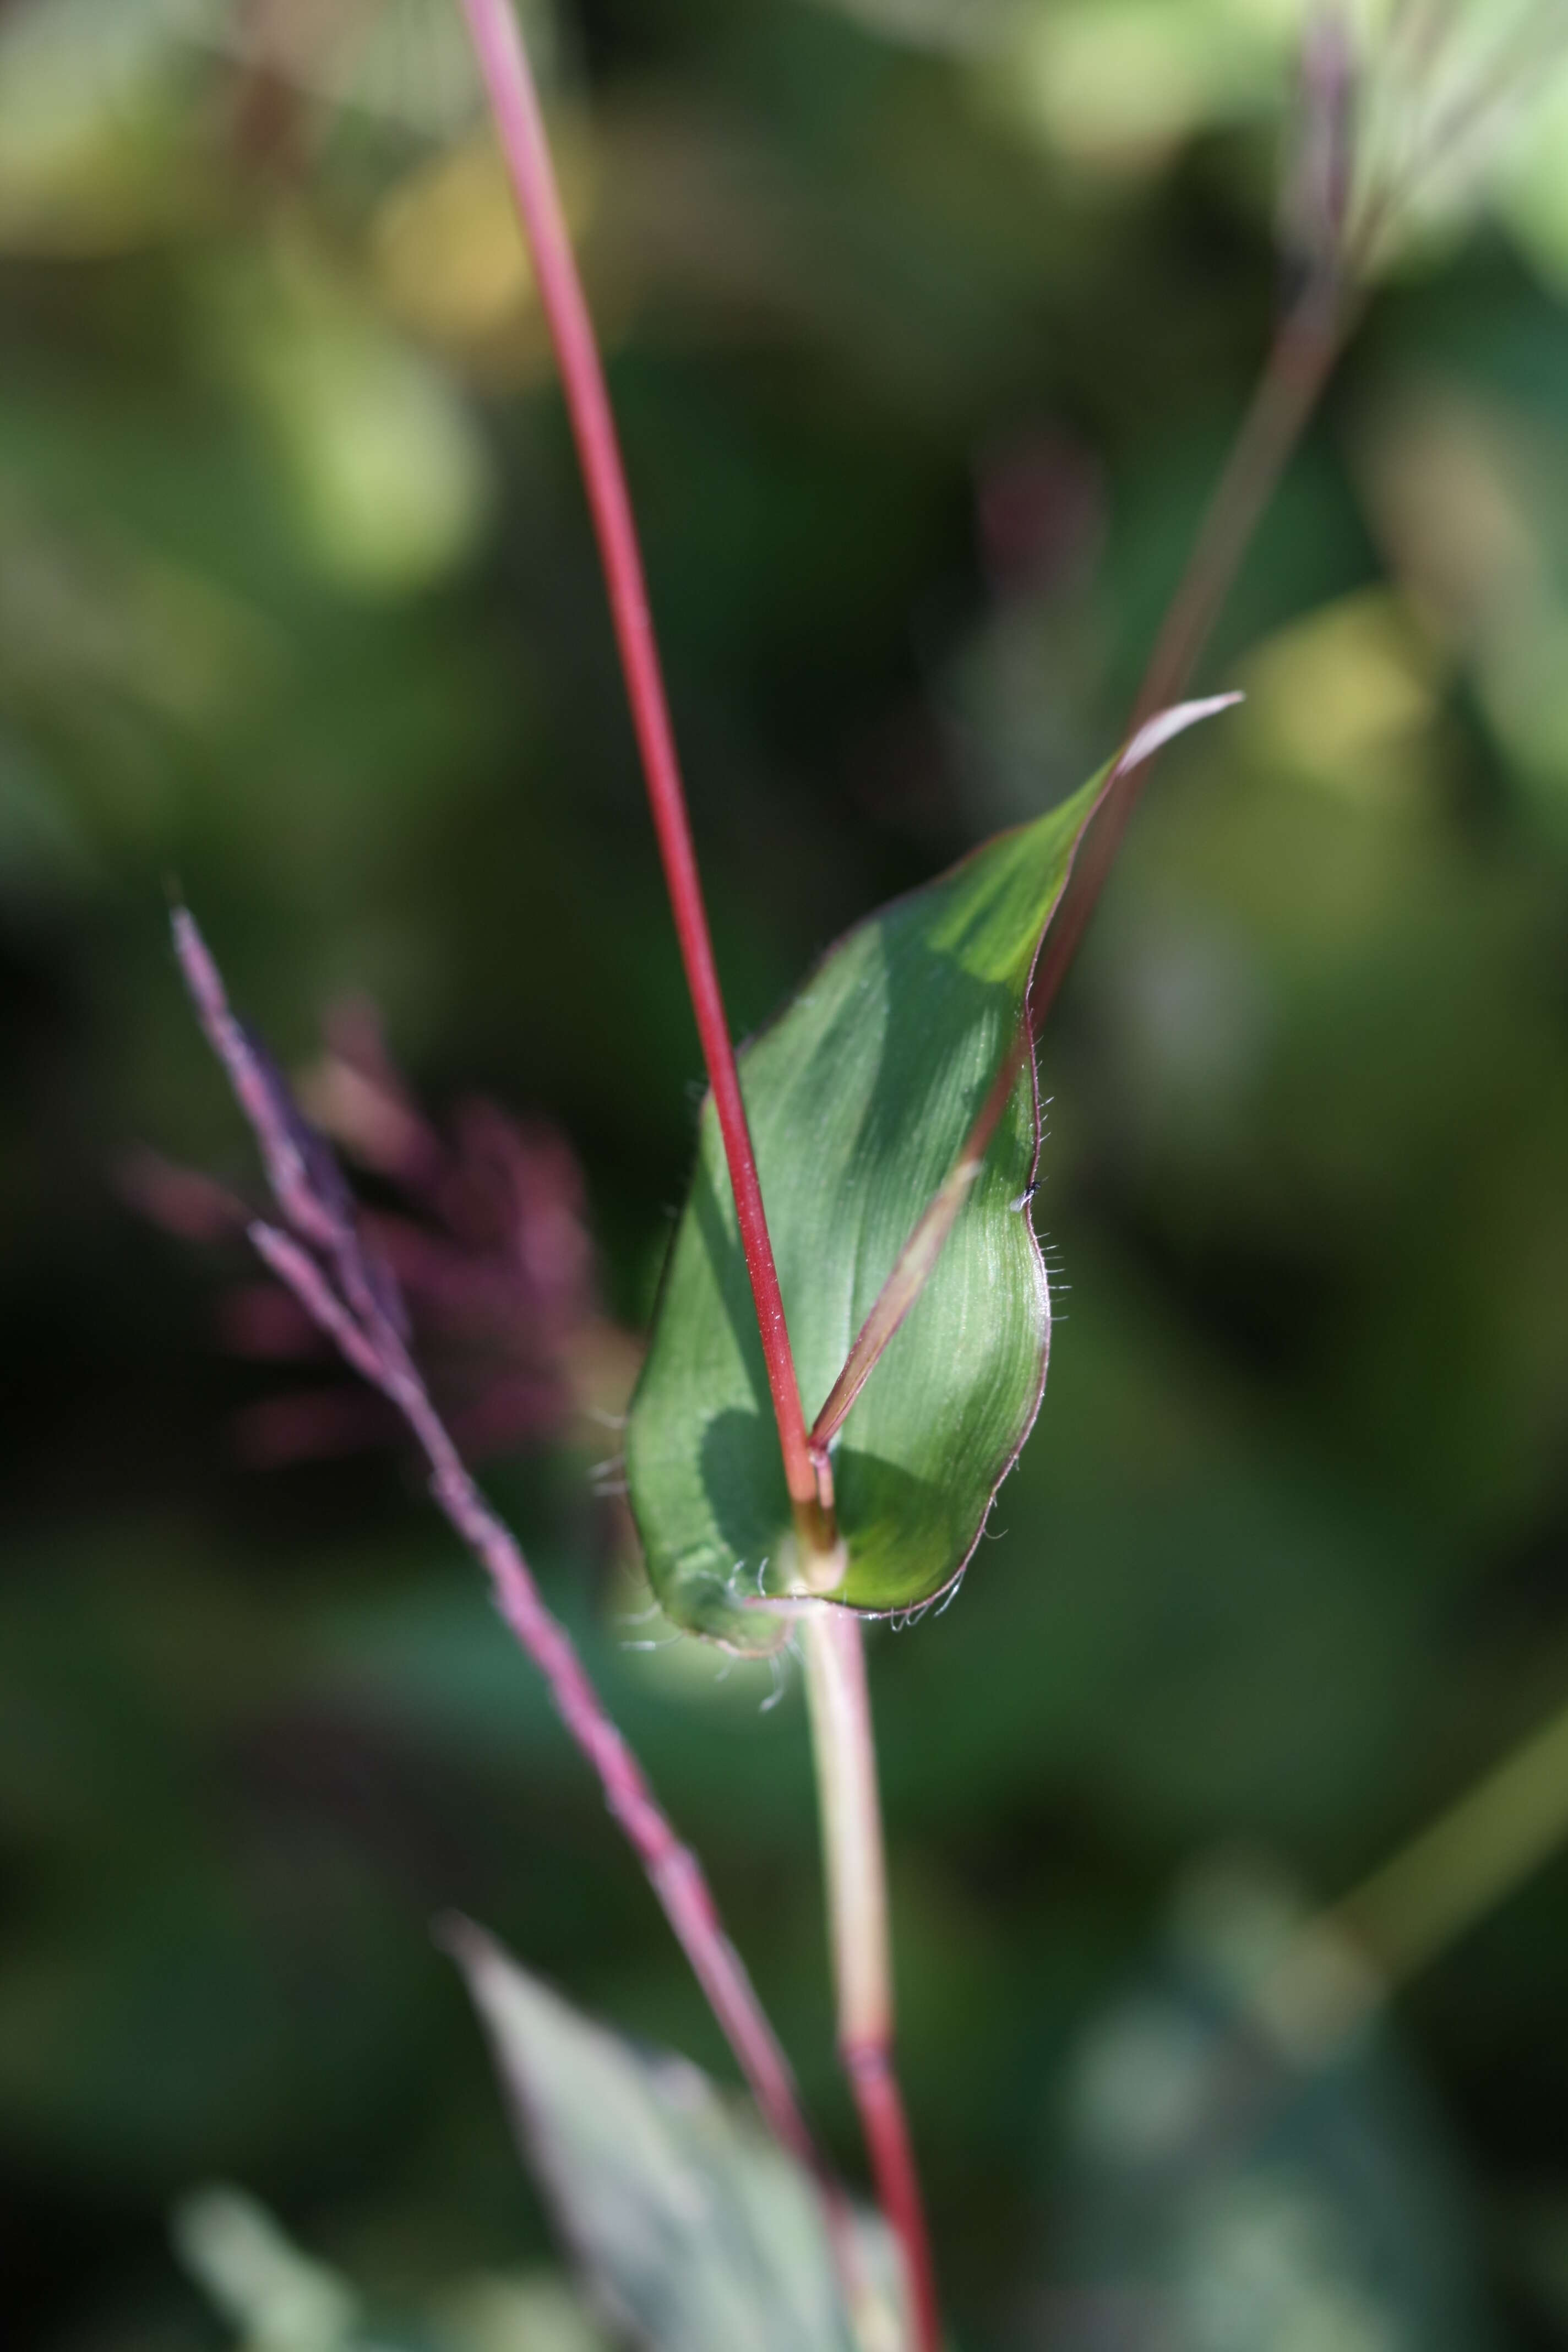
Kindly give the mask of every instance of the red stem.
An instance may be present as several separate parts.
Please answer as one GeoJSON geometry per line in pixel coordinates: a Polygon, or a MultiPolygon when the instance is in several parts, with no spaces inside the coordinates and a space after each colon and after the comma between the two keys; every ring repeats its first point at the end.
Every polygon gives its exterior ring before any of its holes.
{"type": "MultiPolygon", "coordinates": [[[[808,1438],[749,1129],[711,945],[629,496],[600,359],[555,183],[537,93],[510,0],[462,0],[489,97],[555,350],[605,570],[613,617],[681,953],[723,1139],[790,1494],[807,1541],[826,1552],[833,1547],[831,1515],[808,1438]]],[[[851,2034],[843,2045],[883,2210],[904,2252],[921,2352],[934,2352],[942,2338],[937,2292],[918,2177],[892,2058],[890,2021],[868,2035],[851,2034]]]]}
{"type": "MultiPolygon", "coordinates": [[[[679,946],[727,1160],[790,1496],[806,1548],[828,1555],[835,1546],[831,1512],[811,1452],[751,1135],[710,939],[630,499],[598,350],[556,186],[536,89],[510,0],[461,0],[487,87],[556,354],[590,505],[679,946]]],[[[936,2352],[942,2339],[934,2278],[912,2155],[889,2051],[884,2047],[869,2090],[857,2089],[883,2209],[908,2262],[921,2352],[936,2352]]]]}
{"type": "Polygon", "coordinates": [[[721,1923],[697,1859],[679,1840],[632,1752],[598,1698],[568,1633],[546,1607],[515,1538],[484,1500],[430,1397],[383,1283],[378,1283],[345,1198],[322,1186],[308,1149],[308,1134],[279,1081],[231,1010],[221,976],[191,915],[176,908],[172,926],[181,968],[198,1016],[257,1139],[274,1197],[291,1231],[258,1219],[247,1227],[255,1249],[354,1369],[384,1394],[403,1417],[426,1455],[437,1503],[488,1574],[500,1614],[543,1675],[567,1730],[597,1773],[610,1811],[633,1845],[776,2137],[822,2179],[826,2174],[800,2111],[789,2065],[721,1923]]]}
{"type": "MultiPolygon", "coordinates": [[[[877,1364],[932,1273],[1018,1080],[1034,1050],[1034,1032],[1025,1017],[948,1174],[921,1215],[871,1307],[810,1432],[814,1455],[821,1463],[877,1364]]],[[[1107,804],[1132,774],[1191,724],[1240,699],[1237,695],[1223,695],[1155,712],[1132,736],[1107,775],[1073,842],[1062,887],[1047,917],[1047,934],[1076,867],[1080,847],[1107,804]]]]}
{"type": "Polygon", "coordinates": [[[723,1929],[699,1861],[677,1834],[658,1804],[635,1756],[601,1703],[568,1633],[545,1605],[511,1533],[484,1502],[420,1381],[405,1384],[396,1399],[430,1461],[436,1499],[489,1575],[500,1614],[544,1675],[566,1729],[599,1775],[609,1811],[629,1840],[775,2135],[803,2164],[820,2176],[822,2168],[799,2107],[791,2071],[737,1953],[723,1929]]]}
{"type": "MultiPolygon", "coordinates": [[[[568,1734],[597,1774],[608,1809],[633,1848],[773,2135],[816,2180],[845,2290],[853,2305],[863,2292],[862,2265],[848,2201],[813,2139],[800,2106],[793,2073],[739,1954],[726,1933],[700,1861],[676,1833],[631,1749],[600,1700],[569,1633],[546,1606],[513,1534],[487,1505],[437,1412],[406,1345],[373,1294],[360,1282],[357,1306],[339,1297],[312,1250],[276,1226],[256,1220],[247,1230],[258,1253],[353,1365],[400,1411],[429,1462],[435,1501],[489,1577],[499,1613],[542,1675],[568,1734]]],[[[215,974],[212,992],[196,999],[205,1019],[214,1004],[224,1018],[227,1010],[215,974]]],[[[184,960],[199,988],[207,961],[198,940],[184,960]]],[[[244,1056],[217,1039],[231,1076],[244,1072],[244,1056]]],[[[258,1132],[267,1142],[266,1108],[258,1132]]]]}
{"type": "Polygon", "coordinates": [[[919,2175],[890,2044],[878,2043],[862,2048],[841,2048],[841,2061],[850,2081],[873,2173],[879,2206],[899,2242],[905,2260],[913,2305],[915,2341],[923,2352],[941,2352],[942,2331],[938,2288],[931,2252],[919,2175]]]}
{"type": "MultiPolygon", "coordinates": [[[[1337,273],[1311,284],[1278,329],[1250,407],[1209,505],[1194,548],[1164,619],[1139,692],[1131,722],[1134,731],[1184,691],[1205,647],[1252,536],[1342,349],[1349,319],[1349,299],[1337,273]]],[[[1119,778],[1087,835],[1068,888],[1047,937],[1030,993],[1031,1029],[1037,1034],[1079,946],[1152,764],[1152,760],[1119,778]]]]}
{"type": "Polygon", "coordinates": [[[534,267],[538,289],[554,346],[605,572],[611,610],[684,968],[726,1155],[789,1491],[798,1512],[815,1510],[817,1490],[779,1283],[703,899],[630,499],[597,346],[559,198],[537,94],[510,0],[462,0],[534,267]]]}

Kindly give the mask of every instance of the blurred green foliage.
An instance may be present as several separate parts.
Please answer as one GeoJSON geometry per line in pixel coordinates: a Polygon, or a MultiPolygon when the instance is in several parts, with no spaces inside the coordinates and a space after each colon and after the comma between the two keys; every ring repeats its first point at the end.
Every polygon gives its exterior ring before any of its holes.
{"type": "MultiPolygon", "coordinates": [[[[460,1905],[619,2027],[688,2051],[719,2074],[723,2054],[584,1771],[392,1448],[260,1472],[236,1454],[236,1415],[303,1376],[220,1342],[218,1308],[237,1265],[201,1258],[132,1214],[119,1184],[138,1140],[244,1178],[236,1118],[195,1034],[165,946],[171,881],[196,908],[238,998],[289,1062],[314,1053],[318,1015],[348,989],[437,1111],[475,1088],[568,1135],[586,1171],[602,1280],[614,1314],[642,1325],[692,1145],[698,1073],[570,446],[452,15],[163,5],[163,0],[16,0],[0,12],[0,1228],[9,1396],[0,1587],[0,2233],[7,2339],[52,2352],[181,2352],[216,2339],[168,2249],[170,2203],[215,2172],[243,2181],[377,2308],[421,2310],[549,2258],[432,1913],[460,1905]]],[[[965,2346],[1077,2340],[1047,2293],[1085,2246],[1150,2279],[1173,2259],[1169,2201],[1149,2221],[1145,2183],[1081,2226],[1072,2085],[1157,1940],[1190,1859],[1259,1848],[1306,1889],[1340,1893],[1568,1695],[1568,194],[1556,93],[1519,132],[1489,197],[1436,207],[1416,247],[1375,293],[1234,597],[1205,683],[1248,688],[1248,709],[1173,755],[1044,1044],[1053,1105],[1037,1202],[1064,1287],[1044,1415],[959,1601],[874,1650],[900,1949],[901,2039],[946,2280],[965,2346]]],[[[1282,0],[594,0],[534,31],[551,41],[564,174],[609,352],[725,976],[738,1025],[754,1025],[848,921],[1000,824],[1047,808],[1111,745],[1268,331],[1274,165],[1296,11],[1282,0]]],[[[854,2159],[832,2056],[804,1727],[795,1691],[767,1716],[766,1672],[625,1644],[641,1601],[595,1455],[604,1433],[486,1465],[682,1828],[699,1845],[835,2144],[854,2159]]],[[[1559,2341],[1568,2321],[1568,1867],[1552,1865],[1439,1962],[1401,2004],[1408,2074],[1426,2079],[1364,2126],[1426,2252],[1483,2275],[1512,2341],[1559,2341]]],[[[1185,2346],[1228,2352],[1223,2312],[1281,2307],[1198,2295],[1185,2346]]],[[[1263,2253],[1317,2229],[1263,2200],[1263,2253]]],[[[1385,2310],[1355,2344],[1429,2342],[1385,2310]]],[[[486,2352],[555,2339],[498,2317],[486,2352]]]]}

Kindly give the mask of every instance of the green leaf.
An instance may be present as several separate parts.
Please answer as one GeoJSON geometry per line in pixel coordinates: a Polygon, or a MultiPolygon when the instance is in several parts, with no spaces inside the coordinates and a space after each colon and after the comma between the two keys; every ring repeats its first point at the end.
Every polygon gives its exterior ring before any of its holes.
{"type": "MultiPolygon", "coordinates": [[[[904,1244],[955,1160],[1016,1032],[1034,959],[1102,778],[1044,817],[985,845],[949,874],[869,916],[831,950],[786,1010],[742,1052],[741,1076],[806,1416],[816,1416],[904,1244]]],[[[1052,1306],[1026,1201],[1040,1138],[1033,1066],[1024,1070],[927,1285],[848,1412],[831,1468],[848,1571],[841,1596],[860,1609],[905,1609],[941,1592],[970,1559],[994,1495],[1035,1419],[1046,1371],[1052,1306]]],[[[676,1622],[750,1650],[774,1644],[779,1623],[744,1601],[793,1589],[794,1530],[719,1126],[707,1101],[695,1168],[626,1435],[630,1495],[658,1597],[676,1622]]]]}
{"type": "MultiPolygon", "coordinates": [[[[489,2033],[525,2150],[606,2319],[652,2352],[858,2352],[837,2279],[816,2191],[805,2174],[686,2061],[640,2050],[584,2018],[515,1964],[481,1930],[458,1922],[447,1937],[489,2033]]],[[[862,2226],[874,2270],[878,2265],[877,2233],[862,2226]]]]}
{"type": "MultiPolygon", "coordinates": [[[[787,1009],[741,1056],[742,1082],[805,1412],[817,1412],[911,1230],[950,1171],[1015,1033],[1038,938],[1058,894],[1094,786],[1038,823],[989,845],[945,877],[867,919],[833,949],[787,1009]]],[[[849,1566],[843,1597],[868,1609],[908,1607],[941,1591],[973,1549],[996,1485],[1016,1455],[1040,1401],[1049,1330],[1048,1290],[1024,1196],[1031,1181],[1038,1135],[1032,1072],[1026,1068],[931,1276],[848,1415],[833,1463],[836,1501],[849,1566]]],[[[689,1627],[752,1647],[767,1645],[777,1622],[742,1612],[737,1596],[789,1591],[794,1548],[791,1515],[721,1138],[710,1102],[704,1107],[696,1172],[677,1235],[626,1440],[631,1496],[656,1591],[668,1614],[689,1627]]]]}
{"type": "MultiPolygon", "coordinates": [[[[1037,821],[994,839],[938,880],[864,919],[832,949],[779,1018],[742,1051],[741,1073],[805,1413],[817,1415],[905,1244],[952,1171],[1017,1032],[1029,976],[1084,829],[1110,771],[1037,821]]],[[[1029,1431],[1043,1392],[1050,1324],[1048,1288],[1027,1205],[1040,1141],[1033,1066],[1025,1067],[922,1289],[847,1413],[833,1455],[834,1491],[848,1570],[835,1596],[863,1611],[895,1612],[925,1602],[952,1584],[974,1549],[993,1498],[1029,1431]]],[[[647,1360],[632,1407],[626,1446],[631,1500],[658,1601],[680,1625],[752,1651],[776,1646],[784,1628],[756,1601],[797,1591],[792,1520],[721,1140],[710,1100],[703,1108],[695,1176],[672,1246],[647,1360]]],[[[1163,713],[1123,755],[1122,775],[1215,703],[1163,713]]]]}

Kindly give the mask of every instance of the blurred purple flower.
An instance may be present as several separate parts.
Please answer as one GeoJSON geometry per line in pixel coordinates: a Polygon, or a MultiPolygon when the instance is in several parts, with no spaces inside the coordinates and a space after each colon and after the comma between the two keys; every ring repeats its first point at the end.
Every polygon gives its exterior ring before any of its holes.
{"type": "Polygon", "coordinates": [[[377,1344],[384,1331],[416,1350],[432,1394],[460,1450],[477,1457],[561,1437],[582,1414],[619,1410],[635,1368],[635,1345],[601,1311],[581,1172],[567,1141],[545,1122],[517,1123],[480,1098],[459,1104],[448,1139],[425,1118],[389,1058],[374,1010],[362,1000],[341,1005],[327,1020],[325,1053],[294,1095],[266,1048],[231,1012],[195,926],[176,915],[176,947],[197,1009],[253,1128],[286,1232],[266,1245],[242,1203],[212,1181],[142,1151],[124,1171],[124,1189],[141,1211],[183,1239],[211,1244],[247,1233],[276,1272],[279,1243],[290,1251],[284,1284],[241,1282],[226,1294],[220,1320],[226,1345],[238,1356],[303,1364],[347,1354],[374,1386],[332,1382],[262,1399],[239,1414],[236,1435],[244,1456],[261,1466],[342,1453],[391,1439],[402,1411],[379,1360],[372,1370],[300,1278],[312,1268],[340,1308],[377,1344]],[[340,1148],[381,1196],[373,1206],[356,1201],[337,1155],[340,1148]]]}

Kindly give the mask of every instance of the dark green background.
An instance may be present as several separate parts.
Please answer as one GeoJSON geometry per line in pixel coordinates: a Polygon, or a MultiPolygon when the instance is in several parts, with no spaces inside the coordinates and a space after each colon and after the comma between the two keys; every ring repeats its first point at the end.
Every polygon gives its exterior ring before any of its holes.
{"type": "MultiPolygon", "coordinates": [[[[216,2339],[166,2238],[170,2203],[223,2175],[397,2315],[476,2269],[545,2259],[543,2224],[511,2157],[476,2030],[427,1924],[466,1907],[585,2005],[725,2071],[724,2053],[586,1774],[397,1450],[262,1473],[232,1443],[233,1417],[290,1377],[221,1349],[216,1312],[230,1266],[137,1221],[114,1184],[138,1140],[244,1181],[248,1161],[181,997],[165,922],[172,880],[204,923],[237,997],[291,1062],[307,1059],[320,1011],[363,988],[436,1110],[472,1089],[560,1125],[585,1168],[607,1303],[645,1321],[691,1141],[700,1074],[563,419],[530,320],[479,341],[420,338],[386,293],[378,240],[395,192],[462,133],[259,88],[199,46],[118,63],[105,13],[56,10],[61,83],[86,111],[79,150],[33,170],[0,144],[0,1001],[3,1004],[4,1584],[0,1585],[0,2247],[5,2339],[54,2352],[178,2352],[216,2339]],[[395,414],[384,498],[333,505],[346,449],[395,414]]],[[[1385,1856],[1568,1696],[1568,318],[1527,247],[1480,212],[1381,287],[1228,608],[1205,684],[1252,686],[1248,710],[1182,747],[1143,812],[1041,1056],[1051,1129],[1036,1207],[1065,1287],[1046,1408],[956,1607],[872,1648],[898,1924],[905,2072],[942,2263],[965,2345],[1092,2340],[1047,2284],[1134,2273],[1169,2216],[1106,2212],[1060,2153],[1071,2051],[1153,1964],[1173,1894],[1193,1864],[1246,1847],[1327,1898],[1385,1856]]],[[[1164,599],[1266,343],[1279,282],[1270,198],[1279,108],[1194,103],[1164,142],[1077,148],[1029,116],[1006,59],[917,42],[805,0],[595,0],[565,26],[559,90],[592,290],[605,330],[721,963],[738,1029],[757,1023],[847,922],[999,824],[1048,805],[1115,740],[1164,599]]],[[[1401,2087],[1369,2097],[1415,2263],[1482,2273],[1504,2340],[1550,2344],[1568,2331],[1568,1868],[1552,1864],[1412,1985],[1396,2011],[1401,2087]]],[[[683,1829],[707,1861],[815,2109],[857,2162],[833,2062],[798,1690],[760,1715],[766,1681],[626,1653],[613,1527],[580,1446],[486,1468],[683,1829]]]]}

